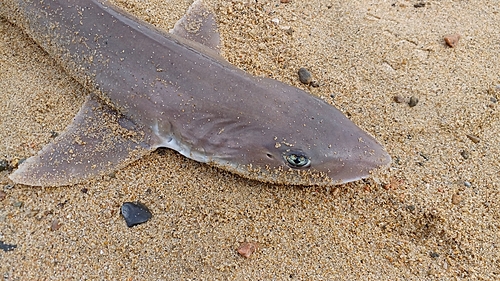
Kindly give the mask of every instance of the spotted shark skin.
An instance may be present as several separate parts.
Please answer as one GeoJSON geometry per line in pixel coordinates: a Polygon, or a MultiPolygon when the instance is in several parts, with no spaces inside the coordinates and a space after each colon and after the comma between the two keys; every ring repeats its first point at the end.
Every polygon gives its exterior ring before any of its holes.
{"type": "Polygon", "coordinates": [[[273,79],[253,76],[235,67],[222,58],[218,53],[219,37],[214,14],[199,0],[195,1],[186,14],[169,33],[152,27],[105,1],[91,0],[34,0],[18,1],[8,0],[0,6],[0,14],[20,27],[90,93],[86,101],[72,122],[62,134],[35,155],[27,159],[9,178],[15,183],[32,186],[60,186],[76,184],[108,174],[127,165],[160,147],[170,148],[191,159],[216,166],[250,179],[277,184],[322,186],[340,184],[369,177],[372,170],[390,164],[391,158],[376,140],[357,126],[334,107],[302,90],[273,79]]]}

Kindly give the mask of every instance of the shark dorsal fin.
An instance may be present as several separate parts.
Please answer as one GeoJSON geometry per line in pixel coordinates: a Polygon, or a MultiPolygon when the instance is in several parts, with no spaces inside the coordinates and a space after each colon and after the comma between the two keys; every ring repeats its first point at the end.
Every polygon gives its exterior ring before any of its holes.
{"type": "Polygon", "coordinates": [[[170,33],[187,40],[196,42],[219,53],[220,36],[214,15],[203,2],[202,0],[196,0],[190,7],[185,15],[177,22],[172,30],[170,30],[170,33]]]}

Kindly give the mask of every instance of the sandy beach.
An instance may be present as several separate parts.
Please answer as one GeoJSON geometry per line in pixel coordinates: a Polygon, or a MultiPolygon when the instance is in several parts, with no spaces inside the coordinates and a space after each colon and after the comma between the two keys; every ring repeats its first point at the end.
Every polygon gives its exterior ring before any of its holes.
{"type": "MultiPolygon", "coordinates": [[[[9,169],[0,172],[0,241],[12,249],[0,252],[0,272],[5,280],[500,280],[500,7],[497,1],[480,0],[470,1],[369,1],[293,0],[283,4],[279,0],[249,1],[205,0],[217,17],[222,40],[221,55],[236,66],[254,75],[270,77],[300,88],[333,104],[355,123],[376,138],[394,159],[390,166],[374,173],[372,178],[342,185],[323,188],[274,185],[248,180],[211,166],[198,163],[168,149],[160,149],[112,175],[83,184],[56,188],[37,188],[13,184],[8,178],[9,169]],[[123,202],[140,201],[151,209],[154,218],[145,223],[129,229],[119,211],[123,202]],[[306,86],[298,81],[297,70],[302,67],[309,69],[319,87],[306,86]],[[244,241],[258,245],[258,249],[247,259],[236,251],[244,241]],[[453,48],[446,44],[445,36],[460,34],[459,42],[453,48]]],[[[0,17],[0,158],[15,167],[20,160],[34,155],[58,133],[63,132],[83,103],[88,93],[18,27],[0,17]]],[[[115,4],[161,29],[170,30],[189,8],[191,0],[114,0],[115,4]]]]}

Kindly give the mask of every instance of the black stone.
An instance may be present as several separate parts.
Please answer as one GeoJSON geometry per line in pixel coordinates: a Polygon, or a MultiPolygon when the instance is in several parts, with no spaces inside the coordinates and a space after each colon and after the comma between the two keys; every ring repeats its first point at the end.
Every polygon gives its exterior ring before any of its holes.
{"type": "Polygon", "coordinates": [[[418,103],[418,98],[413,96],[410,98],[410,99],[409,103],[408,103],[410,107],[413,107],[417,105],[418,103]]]}
{"type": "Polygon", "coordinates": [[[433,258],[436,258],[440,256],[438,253],[434,252],[430,252],[430,256],[433,258]]]}
{"type": "Polygon", "coordinates": [[[7,244],[2,241],[0,241],[0,249],[4,251],[5,252],[11,251],[15,249],[17,246],[18,245],[11,244],[7,244]]]}
{"type": "Polygon", "coordinates": [[[139,224],[146,222],[152,217],[152,213],[150,211],[146,206],[139,202],[124,202],[121,208],[121,212],[126,222],[128,227],[132,227],[139,224]]]}
{"type": "Polygon", "coordinates": [[[0,162],[0,171],[8,170],[10,167],[9,162],[7,160],[1,159],[0,162]]]}

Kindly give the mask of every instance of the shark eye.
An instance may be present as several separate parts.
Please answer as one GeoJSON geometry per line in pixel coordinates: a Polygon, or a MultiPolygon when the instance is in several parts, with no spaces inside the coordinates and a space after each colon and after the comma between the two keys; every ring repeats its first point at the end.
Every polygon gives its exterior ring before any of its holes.
{"type": "Polygon", "coordinates": [[[300,153],[290,153],[284,156],[284,157],[287,162],[288,165],[292,168],[305,168],[309,166],[310,164],[310,160],[304,155],[300,153]]]}

